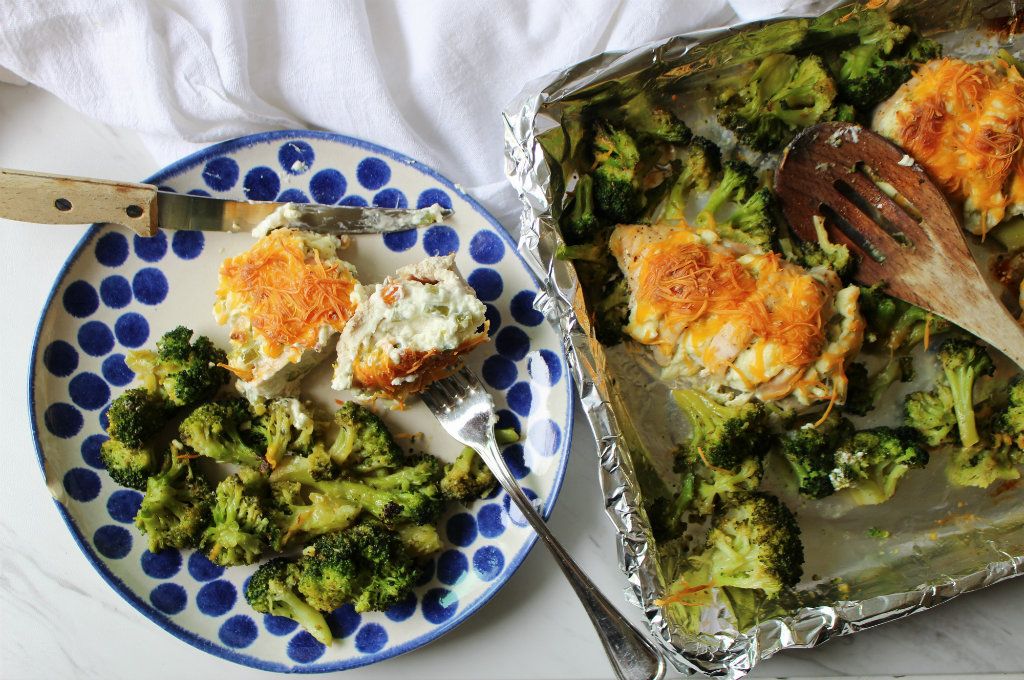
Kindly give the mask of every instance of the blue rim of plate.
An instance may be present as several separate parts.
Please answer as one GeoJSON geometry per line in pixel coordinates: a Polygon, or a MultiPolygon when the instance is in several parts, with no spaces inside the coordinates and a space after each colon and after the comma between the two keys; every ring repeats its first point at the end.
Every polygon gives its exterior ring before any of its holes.
{"type": "MultiPolygon", "coordinates": [[[[539,537],[534,531],[529,533],[520,549],[507,564],[504,578],[496,579],[479,596],[457,615],[420,636],[379,652],[331,663],[313,663],[290,666],[265,660],[216,644],[175,623],[141,598],[108,568],[81,532],[67,508],[54,497],[55,505],[74,539],[93,567],[112,588],[138,611],[170,634],[198,649],[238,664],[272,672],[293,673],[317,673],[347,670],[373,664],[413,650],[439,638],[465,621],[491,598],[517,571],[539,537]]],[[[214,144],[182,158],[148,177],[143,183],[158,185],[166,180],[189,171],[212,158],[261,144],[289,139],[314,139],[355,147],[412,167],[443,185],[466,202],[496,230],[539,292],[540,286],[535,276],[518,251],[516,243],[496,219],[475,200],[431,167],[396,151],[365,140],[330,132],[302,130],[277,130],[240,137],[214,144]]],[[[59,286],[101,225],[93,224],[87,230],[59,271],[45,302],[32,345],[32,366],[28,379],[28,400],[30,424],[38,462],[45,481],[47,477],[46,460],[40,441],[39,424],[36,417],[35,371],[40,350],[39,344],[47,312],[54,302],[59,286]]],[[[545,519],[549,517],[564,481],[573,432],[574,395],[571,372],[565,371],[567,398],[564,432],[560,448],[564,449],[555,472],[550,493],[539,511],[545,519]]]]}

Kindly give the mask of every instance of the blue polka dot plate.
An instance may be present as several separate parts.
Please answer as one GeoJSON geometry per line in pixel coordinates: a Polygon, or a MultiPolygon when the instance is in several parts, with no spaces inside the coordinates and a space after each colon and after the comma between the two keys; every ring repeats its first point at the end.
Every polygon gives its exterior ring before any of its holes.
{"type": "MultiPolygon", "coordinates": [[[[253,568],[222,568],[189,550],[150,553],[132,521],[142,495],[112,483],[99,460],[107,406],[135,377],[123,362],[126,351],[151,346],[165,332],[181,323],[227,347],[226,331],[214,322],[212,308],[220,261],[252,246],[249,234],[178,231],[143,239],[113,225],[94,225],[66,264],[54,286],[36,338],[30,387],[31,411],[39,456],[49,487],[76,542],[110,585],[149,619],[195,647],[247,666],[282,672],[327,672],[370,664],[419,647],[464,621],[497,591],[521,563],[537,538],[501,491],[468,507],[455,504],[438,525],[445,547],[433,561],[427,577],[408,601],[383,613],[357,614],[348,606],[329,615],[336,642],[326,648],[288,619],[256,614],[243,599],[244,585],[253,568]]],[[[493,393],[502,425],[516,427],[523,437],[503,451],[519,481],[549,515],[562,483],[571,435],[571,385],[557,334],[532,306],[539,287],[502,227],[454,184],[415,161],[379,146],[328,133],[287,131],[261,134],[222,143],[183,159],[146,180],[168,190],[216,197],[407,208],[438,204],[456,211],[447,222],[417,231],[355,237],[343,256],[356,265],[362,282],[378,282],[401,266],[428,256],[456,252],[456,263],[487,307],[491,341],[470,354],[469,363],[493,393]]],[[[461,447],[444,432],[421,403],[383,415],[394,432],[425,434],[416,446],[451,460],[461,447]]],[[[303,394],[329,407],[346,394],[330,391],[330,361],[305,379],[303,394]]]]}

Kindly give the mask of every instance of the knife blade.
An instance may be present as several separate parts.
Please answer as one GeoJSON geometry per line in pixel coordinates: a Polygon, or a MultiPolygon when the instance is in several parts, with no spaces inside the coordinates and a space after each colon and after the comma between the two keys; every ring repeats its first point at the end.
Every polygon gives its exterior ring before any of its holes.
{"type": "Polygon", "coordinates": [[[114,223],[126,226],[141,236],[154,236],[158,229],[252,232],[266,219],[284,223],[294,222],[309,230],[341,234],[379,233],[407,230],[440,222],[454,211],[435,205],[419,209],[406,209],[232,200],[162,191],[153,185],[57,175],[0,168],[0,217],[21,221],[48,224],[114,223]]]}

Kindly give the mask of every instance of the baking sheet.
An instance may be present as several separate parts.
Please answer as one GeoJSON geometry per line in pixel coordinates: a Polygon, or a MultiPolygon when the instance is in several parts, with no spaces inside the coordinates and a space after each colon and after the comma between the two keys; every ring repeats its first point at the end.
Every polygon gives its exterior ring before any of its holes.
{"type": "MultiPolygon", "coordinates": [[[[1024,572],[1024,489],[951,489],[943,482],[941,460],[906,476],[896,497],[884,504],[850,509],[831,499],[815,502],[813,511],[797,496],[782,496],[800,518],[806,555],[804,577],[793,593],[769,604],[733,603],[738,619],[725,605],[704,607],[700,637],[681,633],[656,603],[673,579],[658,567],[643,512],[637,470],[665,459],[662,453],[687,434],[667,388],[651,369],[645,352],[627,342],[608,349],[594,340],[573,265],[553,257],[560,240],[556,226],[580,156],[575,134],[581,104],[648,89],[674,94],[696,134],[715,134],[714,125],[702,129],[701,80],[759,55],[764,46],[751,38],[764,22],[679,36],[624,52],[602,54],[527,85],[506,110],[506,174],[522,198],[519,250],[544,284],[536,306],[559,325],[585,412],[597,439],[606,509],[619,534],[620,564],[629,582],[629,595],[642,608],[668,659],[679,671],[737,678],[780,649],[816,646],[832,638],[895,619],[1024,572]],[[867,526],[885,527],[893,536],[883,542],[866,534],[867,526]]],[[[945,55],[980,59],[1002,46],[1021,56],[1022,39],[1004,30],[1015,26],[1005,18],[1022,16],[1013,2],[888,2],[893,17],[942,42],[945,55]]],[[[835,2],[822,8],[821,16],[780,19],[796,29],[812,24],[826,26],[861,6],[835,2]]],[[[894,387],[871,424],[895,424],[901,395],[894,387]]],[[[896,386],[907,392],[916,388],[911,384],[896,386]]]]}

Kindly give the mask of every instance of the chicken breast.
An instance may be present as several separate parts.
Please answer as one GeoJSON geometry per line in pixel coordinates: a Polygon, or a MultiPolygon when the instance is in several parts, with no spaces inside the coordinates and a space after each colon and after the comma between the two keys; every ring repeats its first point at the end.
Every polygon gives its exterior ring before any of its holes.
{"type": "Polygon", "coordinates": [[[330,353],[339,334],[352,315],[358,302],[365,296],[352,265],[338,257],[339,240],[335,237],[291,228],[281,228],[268,232],[250,249],[222,262],[213,313],[219,324],[229,325],[231,349],[228,356],[229,367],[237,377],[236,386],[250,401],[292,393],[297,382],[330,353]]]}
{"type": "Polygon", "coordinates": [[[653,347],[665,380],[699,380],[703,387],[724,388],[738,397],[777,400],[792,396],[801,404],[832,399],[842,402],[847,388],[843,362],[860,350],[864,326],[857,307],[858,287],[844,287],[830,270],[812,273],[790,263],[773,253],[763,253],[721,240],[712,232],[656,224],[617,226],[610,237],[610,247],[627,279],[631,298],[630,315],[626,331],[634,340],[653,347]]]}
{"type": "Polygon", "coordinates": [[[975,63],[946,58],[934,60],[926,64],[888,100],[876,110],[872,128],[899,145],[919,162],[952,200],[964,204],[964,227],[972,233],[983,234],[1005,219],[1024,212],[1024,78],[1013,65],[998,59],[975,63]]]}
{"type": "Polygon", "coordinates": [[[462,361],[463,355],[487,339],[486,308],[456,268],[453,255],[429,257],[418,263],[401,268],[376,287],[348,322],[338,341],[337,358],[332,386],[338,390],[354,390],[360,400],[384,399],[400,407],[408,395],[418,392],[462,361]]]}

